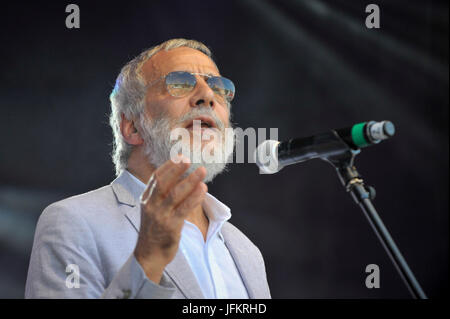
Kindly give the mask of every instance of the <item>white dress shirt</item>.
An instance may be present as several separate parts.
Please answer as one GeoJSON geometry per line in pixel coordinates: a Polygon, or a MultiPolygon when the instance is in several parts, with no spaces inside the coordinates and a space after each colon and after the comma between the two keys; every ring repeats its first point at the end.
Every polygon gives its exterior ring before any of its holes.
{"type": "MultiPolygon", "coordinates": [[[[248,295],[238,270],[225,244],[221,232],[221,228],[224,222],[230,219],[231,215],[229,207],[224,204],[208,193],[207,192],[203,205],[203,209],[209,221],[207,236],[205,241],[201,232],[197,226],[185,220],[183,228],[179,247],[189,264],[206,299],[218,298],[223,299],[229,298],[242,299],[248,299],[248,295]]],[[[146,185],[129,172],[130,176],[142,187],[142,193],[145,189],[146,185]]]]}

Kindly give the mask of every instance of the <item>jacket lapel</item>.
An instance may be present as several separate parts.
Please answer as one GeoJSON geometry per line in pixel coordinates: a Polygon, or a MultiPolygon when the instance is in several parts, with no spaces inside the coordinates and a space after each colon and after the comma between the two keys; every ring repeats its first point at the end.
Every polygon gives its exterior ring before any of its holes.
{"type": "Polygon", "coordinates": [[[258,265],[255,264],[256,261],[255,258],[248,258],[247,252],[241,248],[241,244],[237,235],[236,237],[233,230],[226,221],[222,228],[222,234],[224,238],[225,244],[229,251],[236,265],[244,284],[246,288],[250,299],[258,298],[258,290],[257,292],[258,281],[261,279],[257,276],[260,274],[253,270],[258,269],[258,265]]]}
{"type": "Polygon", "coordinates": [[[174,259],[166,266],[165,271],[169,277],[170,277],[187,299],[203,299],[205,298],[197,282],[197,280],[181,250],[178,251],[174,259]]]}
{"type": "MultiPolygon", "coordinates": [[[[139,198],[141,194],[141,188],[131,177],[128,172],[124,171],[110,184],[113,190],[118,202],[129,206],[125,214],[126,217],[134,229],[139,233],[140,225],[140,211],[139,198]]],[[[203,294],[198,284],[195,276],[182,252],[179,249],[175,257],[166,267],[164,272],[166,276],[170,277],[174,283],[185,297],[189,299],[197,299],[204,298],[203,294]]]]}
{"type": "Polygon", "coordinates": [[[140,208],[138,199],[140,195],[141,190],[139,186],[132,179],[127,172],[123,171],[111,184],[111,186],[118,202],[125,205],[129,206],[126,210],[125,216],[129,221],[138,233],[139,232],[140,226],[140,208]]]}

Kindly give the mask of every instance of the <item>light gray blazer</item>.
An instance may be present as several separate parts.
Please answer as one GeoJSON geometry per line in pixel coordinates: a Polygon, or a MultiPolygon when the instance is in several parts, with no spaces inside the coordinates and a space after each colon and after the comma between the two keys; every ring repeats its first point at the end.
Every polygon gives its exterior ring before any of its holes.
{"type": "MultiPolygon", "coordinates": [[[[139,188],[129,175],[122,173],[111,184],[90,192],[57,202],[47,207],[39,218],[35,235],[26,285],[25,298],[186,298],[195,299],[204,297],[195,277],[187,261],[179,250],[172,262],[166,266],[160,284],[156,284],[148,279],[140,265],[134,257],[133,252],[137,241],[140,222],[139,188]],[[75,274],[72,269],[65,269],[70,264],[77,264],[79,272],[79,288],[73,287],[75,274]]],[[[250,298],[270,298],[263,258],[259,250],[246,236],[230,223],[225,222],[222,229],[222,235],[239,271],[250,298]]]]}

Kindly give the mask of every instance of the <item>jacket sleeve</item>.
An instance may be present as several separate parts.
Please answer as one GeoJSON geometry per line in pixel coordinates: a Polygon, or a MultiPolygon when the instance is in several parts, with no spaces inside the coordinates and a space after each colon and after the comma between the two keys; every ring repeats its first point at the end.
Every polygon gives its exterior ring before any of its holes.
{"type": "Polygon", "coordinates": [[[149,298],[170,298],[175,291],[175,287],[169,282],[162,280],[159,285],[149,280],[146,276],[142,268],[132,253],[110,283],[106,283],[103,273],[101,260],[93,233],[84,218],[69,208],[57,203],[46,208],[39,219],[36,230],[25,289],[25,298],[149,298]]]}

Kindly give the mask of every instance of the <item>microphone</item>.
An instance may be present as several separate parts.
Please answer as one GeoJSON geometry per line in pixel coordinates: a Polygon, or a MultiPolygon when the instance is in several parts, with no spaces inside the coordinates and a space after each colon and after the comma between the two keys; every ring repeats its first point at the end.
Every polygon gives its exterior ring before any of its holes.
{"type": "Polygon", "coordinates": [[[261,173],[270,174],[278,172],[285,166],[316,158],[320,158],[325,159],[331,156],[339,154],[349,149],[358,150],[361,148],[376,144],[391,137],[395,134],[395,128],[393,123],[389,121],[382,121],[380,122],[370,121],[356,124],[351,127],[333,130],[328,132],[304,138],[295,138],[283,142],[272,140],[267,140],[261,143],[255,151],[254,155],[256,164],[259,166],[261,173]]]}

